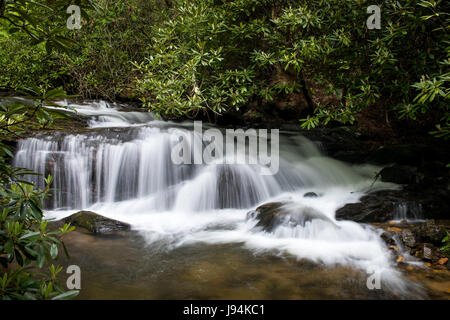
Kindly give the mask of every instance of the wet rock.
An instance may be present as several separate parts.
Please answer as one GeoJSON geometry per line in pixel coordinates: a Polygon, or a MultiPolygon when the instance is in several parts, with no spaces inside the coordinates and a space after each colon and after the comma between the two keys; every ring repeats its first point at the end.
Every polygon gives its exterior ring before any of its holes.
{"type": "Polygon", "coordinates": [[[394,233],[388,231],[384,231],[381,235],[380,237],[385,241],[388,245],[393,246],[396,244],[394,237],[394,233]]]}
{"type": "Polygon", "coordinates": [[[336,220],[350,220],[358,222],[385,222],[394,219],[395,211],[394,212],[395,206],[398,201],[397,190],[386,190],[372,193],[362,197],[359,203],[354,203],[348,204],[336,211],[336,220]]]}
{"type": "Polygon", "coordinates": [[[435,220],[429,220],[424,223],[415,226],[412,231],[415,235],[419,242],[427,242],[439,246],[442,244],[442,239],[446,236],[445,228],[436,224],[435,220]]]}
{"type": "Polygon", "coordinates": [[[417,171],[417,167],[408,166],[395,165],[383,168],[379,173],[382,181],[386,182],[390,182],[400,184],[408,184],[418,182],[417,171]]]}
{"type": "Polygon", "coordinates": [[[304,194],[303,197],[308,198],[308,197],[310,198],[314,198],[319,197],[317,196],[319,195],[314,192],[308,192],[304,194]]]}
{"type": "Polygon", "coordinates": [[[116,231],[130,230],[130,225],[126,223],[105,217],[90,211],[80,211],[72,215],[63,219],[63,223],[70,223],[72,225],[84,228],[91,232],[96,234],[101,233],[106,233],[116,231]]]}
{"type": "Polygon", "coordinates": [[[433,256],[433,248],[431,244],[423,244],[423,245],[420,252],[421,258],[425,260],[432,260],[433,256]]]}
{"type": "Polygon", "coordinates": [[[415,236],[414,235],[412,231],[408,229],[404,230],[403,230],[400,237],[404,245],[410,248],[413,248],[416,244],[415,236]]]}
{"type": "Polygon", "coordinates": [[[439,262],[443,258],[448,258],[438,248],[443,245],[440,241],[433,243],[429,242],[434,238],[429,233],[438,239],[446,229],[449,221],[441,221],[438,226],[435,221],[431,220],[423,223],[411,223],[407,224],[401,223],[375,223],[373,225],[384,230],[380,236],[391,249],[395,250],[394,248],[398,246],[401,252],[407,252],[413,256],[426,262],[434,266],[441,266],[444,268],[439,262]]]}
{"type": "Polygon", "coordinates": [[[359,203],[348,204],[336,211],[336,219],[352,220],[358,222],[385,222],[396,219],[415,219],[419,218],[424,219],[449,219],[448,213],[450,212],[450,202],[447,200],[450,196],[450,192],[445,189],[423,188],[419,190],[384,190],[372,192],[362,197],[359,203]]]}
{"type": "Polygon", "coordinates": [[[398,233],[400,233],[404,230],[398,227],[388,227],[386,230],[390,232],[393,232],[397,234],[398,233]]]}
{"type": "Polygon", "coordinates": [[[247,214],[247,219],[257,219],[258,221],[256,226],[267,232],[273,232],[279,225],[288,225],[293,227],[298,226],[305,226],[306,223],[317,219],[324,221],[336,226],[334,222],[322,213],[310,207],[303,206],[290,202],[275,202],[265,204],[252,211],[247,214]]]}
{"type": "Polygon", "coordinates": [[[394,245],[391,245],[388,247],[396,252],[399,252],[399,248],[398,247],[394,245]]]}

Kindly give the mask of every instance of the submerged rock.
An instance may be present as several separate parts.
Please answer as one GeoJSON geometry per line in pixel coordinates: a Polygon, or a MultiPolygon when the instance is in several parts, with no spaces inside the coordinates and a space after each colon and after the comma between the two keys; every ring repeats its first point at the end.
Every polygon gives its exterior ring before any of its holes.
{"type": "Polygon", "coordinates": [[[318,194],[314,192],[308,192],[304,194],[303,197],[308,198],[308,197],[310,198],[314,198],[318,197],[318,194]]]}
{"type": "Polygon", "coordinates": [[[126,223],[105,217],[90,211],[80,211],[72,215],[63,219],[63,223],[71,223],[72,225],[84,228],[93,233],[106,233],[115,231],[119,231],[130,230],[130,224],[126,223]]]}
{"type": "Polygon", "coordinates": [[[288,225],[293,227],[298,226],[305,226],[306,223],[316,219],[328,222],[335,226],[336,226],[335,222],[322,213],[310,207],[300,205],[290,202],[275,202],[262,205],[247,214],[247,219],[252,218],[258,220],[256,227],[260,227],[267,232],[273,232],[279,225],[288,225]]]}

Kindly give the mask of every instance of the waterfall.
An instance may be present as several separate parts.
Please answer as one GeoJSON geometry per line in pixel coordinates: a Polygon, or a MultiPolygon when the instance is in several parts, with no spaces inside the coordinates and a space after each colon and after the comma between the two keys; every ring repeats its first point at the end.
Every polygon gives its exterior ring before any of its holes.
{"type": "MultiPolygon", "coordinates": [[[[53,174],[54,178],[52,196],[45,204],[46,216],[61,218],[81,209],[91,210],[106,216],[128,222],[151,243],[162,241],[168,249],[195,242],[214,243],[240,243],[254,251],[286,252],[298,257],[328,264],[343,264],[365,269],[376,266],[385,271],[385,279],[398,279],[398,274],[392,269],[390,254],[374,228],[349,221],[335,221],[335,210],[347,203],[356,202],[370,188],[387,188],[393,185],[379,182],[373,183],[373,178],[379,168],[369,165],[351,166],[323,155],[317,144],[297,134],[281,131],[279,145],[280,149],[279,170],[275,175],[262,175],[258,164],[229,164],[225,162],[194,164],[175,164],[171,158],[171,152],[181,136],[189,145],[193,156],[202,152],[202,143],[193,143],[198,139],[191,123],[174,123],[155,120],[150,113],[122,110],[120,106],[101,103],[74,104],[66,101],[59,103],[88,118],[91,129],[82,134],[40,134],[20,141],[14,160],[15,166],[28,168],[43,175],[53,174]],[[331,220],[332,225],[320,220],[309,221],[301,226],[282,225],[272,233],[255,230],[256,221],[246,218],[246,213],[261,204],[282,199],[310,207],[331,220]],[[318,193],[318,198],[304,198],[303,194],[310,191],[318,193]]],[[[27,179],[42,187],[42,177],[32,175],[27,179]]]]}
{"type": "MultiPolygon", "coordinates": [[[[83,209],[98,203],[112,203],[134,199],[147,199],[165,194],[166,200],[158,204],[149,205],[148,210],[168,210],[179,209],[197,211],[216,209],[235,208],[248,209],[255,205],[285,192],[292,192],[296,190],[362,182],[366,181],[370,171],[366,171],[364,175],[337,161],[322,156],[313,143],[304,139],[298,146],[292,145],[288,138],[285,142],[291,155],[298,148],[297,162],[281,158],[281,165],[278,174],[264,176],[259,173],[258,165],[237,165],[220,163],[214,164],[183,165],[174,164],[171,158],[171,151],[177,143],[180,135],[189,136],[188,142],[193,143],[193,133],[189,128],[159,127],[136,127],[109,129],[76,135],[69,134],[43,135],[21,140],[14,160],[14,166],[27,168],[45,176],[49,174],[54,176],[52,200],[46,203],[46,209],[83,209]]],[[[41,188],[43,183],[41,176],[29,176],[30,180],[41,188]]],[[[192,153],[202,153],[201,149],[192,148],[192,153]]]]}
{"type": "Polygon", "coordinates": [[[422,204],[418,203],[412,201],[410,202],[403,202],[396,204],[395,203],[394,212],[394,220],[399,221],[405,220],[410,221],[421,221],[422,218],[423,220],[422,208],[422,204]]]}

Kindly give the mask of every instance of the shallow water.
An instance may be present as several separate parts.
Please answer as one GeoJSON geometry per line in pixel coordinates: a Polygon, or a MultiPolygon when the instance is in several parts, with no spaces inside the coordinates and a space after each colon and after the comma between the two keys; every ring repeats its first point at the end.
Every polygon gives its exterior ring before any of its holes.
{"type": "Polygon", "coordinates": [[[407,294],[395,295],[388,288],[377,290],[368,290],[366,284],[368,274],[354,268],[313,263],[307,260],[298,260],[291,256],[272,252],[255,254],[238,244],[224,244],[218,245],[202,244],[188,245],[168,251],[163,243],[148,245],[144,238],[135,233],[103,236],[96,236],[76,231],[66,239],[71,256],[70,264],[75,264],[81,267],[82,287],[78,299],[356,299],[377,299],[424,298],[423,290],[411,284],[407,294]]]}

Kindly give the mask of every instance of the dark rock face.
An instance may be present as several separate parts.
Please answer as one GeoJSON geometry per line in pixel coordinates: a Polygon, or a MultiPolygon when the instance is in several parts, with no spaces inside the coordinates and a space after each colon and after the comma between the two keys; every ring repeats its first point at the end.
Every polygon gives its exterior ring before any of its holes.
{"type": "Polygon", "coordinates": [[[385,222],[396,218],[397,211],[401,205],[404,207],[406,217],[411,218],[440,219],[448,219],[448,215],[450,211],[450,204],[448,200],[450,197],[450,192],[446,189],[436,189],[423,186],[423,189],[411,189],[407,187],[403,190],[385,190],[372,192],[362,197],[359,203],[348,204],[336,211],[336,220],[350,220],[358,222],[385,222]]]}
{"type": "Polygon", "coordinates": [[[265,204],[252,211],[247,214],[247,219],[257,219],[258,221],[256,226],[267,232],[273,232],[279,225],[300,226],[305,226],[306,223],[316,219],[322,220],[335,225],[335,223],[329,218],[320,212],[310,207],[302,206],[289,202],[274,202],[265,204]]]}
{"type": "Polygon", "coordinates": [[[394,197],[398,199],[386,199],[389,201],[408,203],[419,208],[422,213],[422,218],[429,219],[449,219],[450,205],[448,199],[450,198],[449,177],[449,171],[446,167],[450,155],[448,146],[436,144],[422,145],[403,145],[383,147],[375,151],[367,158],[367,162],[378,164],[386,164],[390,165],[381,170],[379,174],[383,182],[391,182],[404,185],[402,191],[397,191],[394,197]]]}
{"type": "Polygon", "coordinates": [[[93,233],[98,234],[111,232],[115,231],[119,231],[130,230],[130,225],[126,223],[111,219],[97,214],[93,212],[87,211],[81,211],[63,219],[63,223],[71,223],[72,225],[84,228],[93,233]]]}
{"type": "Polygon", "coordinates": [[[402,195],[396,190],[388,190],[384,191],[378,191],[362,197],[359,203],[348,204],[336,211],[336,220],[350,220],[358,222],[383,222],[395,219],[394,218],[395,212],[395,204],[401,202],[401,199],[397,198],[402,195]]]}
{"type": "Polygon", "coordinates": [[[381,180],[385,182],[390,182],[400,184],[408,184],[417,182],[418,179],[417,174],[417,167],[407,166],[394,165],[387,167],[383,168],[380,172],[381,180]]]}
{"type": "Polygon", "coordinates": [[[437,157],[437,153],[436,150],[429,146],[425,145],[420,145],[412,144],[410,145],[403,145],[385,146],[374,151],[370,154],[366,160],[371,163],[381,165],[392,164],[394,163],[398,165],[419,165],[432,159],[437,157]]]}
{"type": "Polygon", "coordinates": [[[370,151],[370,144],[366,141],[364,136],[347,127],[339,127],[337,128],[319,128],[314,130],[302,132],[304,136],[314,141],[319,141],[323,148],[324,153],[328,156],[335,158],[335,159],[351,163],[364,163],[370,151]]]}
{"type": "Polygon", "coordinates": [[[352,163],[368,163],[385,166],[379,174],[382,181],[403,185],[403,190],[393,191],[380,191],[371,193],[361,199],[361,203],[347,205],[343,208],[339,209],[336,215],[337,219],[348,219],[360,222],[376,222],[387,221],[394,218],[396,208],[400,205],[406,205],[408,217],[415,218],[419,210],[422,218],[427,219],[449,219],[450,205],[449,199],[450,195],[449,170],[446,166],[450,157],[450,150],[448,143],[434,140],[429,143],[384,146],[375,150],[371,150],[370,137],[355,133],[347,128],[343,127],[334,129],[318,130],[305,135],[312,140],[320,141],[326,154],[336,159],[352,163]]]}

